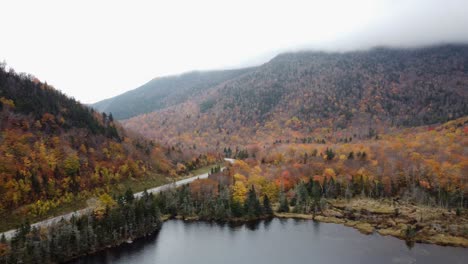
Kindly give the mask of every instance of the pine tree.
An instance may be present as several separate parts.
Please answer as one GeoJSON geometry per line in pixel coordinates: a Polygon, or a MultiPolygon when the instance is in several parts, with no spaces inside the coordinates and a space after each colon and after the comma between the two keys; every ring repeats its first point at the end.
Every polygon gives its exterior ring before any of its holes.
{"type": "Polygon", "coordinates": [[[244,211],[242,207],[241,203],[236,200],[232,200],[230,204],[231,206],[231,211],[233,215],[233,216],[237,217],[241,217],[244,213],[244,211]]]}
{"type": "Polygon", "coordinates": [[[278,212],[289,212],[289,204],[286,196],[283,191],[282,193],[281,191],[279,199],[280,203],[279,207],[278,212]]]}
{"type": "Polygon", "coordinates": [[[261,216],[262,212],[259,200],[258,200],[254,186],[252,185],[248,193],[247,198],[244,204],[244,210],[248,217],[256,217],[261,216]]]}
{"type": "Polygon", "coordinates": [[[132,188],[128,188],[126,192],[125,193],[125,201],[130,204],[131,203],[133,202],[134,198],[133,191],[130,189],[132,188]]]}
{"type": "Polygon", "coordinates": [[[314,181],[313,186],[312,193],[312,197],[315,203],[318,203],[319,199],[320,201],[321,196],[321,192],[320,183],[316,181],[314,181]]]}
{"type": "Polygon", "coordinates": [[[272,216],[273,215],[273,211],[271,207],[270,201],[267,195],[265,194],[264,193],[263,200],[263,206],[264,214],[268,216],[272,216]]]}
{"type": "Polygon", "coordinates": [[[325,153],[326,155],[326,159],[329,160],[333,160],[333,159],[335,156],[335,154],[332,149],[327,148],[325,153]]]}
{"type": "Polygon", "coordinates": [[[328,182],[327,193],[327,197],[330,198],[336,198],[337,194],[336,186],[335,181],[333,177],[332,176],[328,182]]]}

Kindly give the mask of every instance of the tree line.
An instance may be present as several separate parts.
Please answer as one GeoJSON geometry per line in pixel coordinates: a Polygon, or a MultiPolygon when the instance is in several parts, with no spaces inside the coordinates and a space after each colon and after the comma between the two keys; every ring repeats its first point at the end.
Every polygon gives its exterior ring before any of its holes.
{"type": "Polygon", "coordinates": [[[68,220],[63,219],[57,223],[45,228],[32,227],[28,222],[22,224],[17,230],[13,238],[8,242],[4,235],[0,240],[0,263],[61,263],[83,255],[98,251],[110,246],[116,246],[128,240],[152,234],[161,227],[161,218],[157,201],[153,195],[145,192],[141,199],[134,199],[133,195],[124,195],[115,199],[110,199],[111,203],[106,206],[95,209],[93,213],[79,216],[74,216],[68,220]]]}
{"type": "Polygon", "coordinates": [[[115,246],[132,239],[152,234],[161,227],[161,213],[173,217],[179,216],[184,218],[193,217],[203,220],[234,221],[244,221],[273,217],[273,211],[269,198],[265,194],[260,200],[253,185],[248,191],[245,201],[239,201],[235,200],[229,187],[218,185],[216,190],[199,196],[190,186],[186,185],[179,188],[168,190],[157,195],[149,194],[145,191],[140,199],[135,199],[130,189],[124,194],[118,197],[112,197],[105,195],[104,204],[95,209],[92,213],[79,216],[74,216],[68,220],[63,219],[57,223],[45,228],[32,227],[27,221],[20,225],[12,239],[7,241],[4,236],[0,239],[0,263],[57,263],[66,261],[80,256],[98,251],[110,246],[115,246]]]}

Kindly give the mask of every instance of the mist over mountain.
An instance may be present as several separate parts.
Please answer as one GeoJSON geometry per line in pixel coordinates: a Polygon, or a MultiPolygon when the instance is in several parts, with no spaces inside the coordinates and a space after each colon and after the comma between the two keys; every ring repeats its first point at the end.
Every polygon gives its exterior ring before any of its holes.
{"type": "Polygon", "coordinates": [[[0,263],[195,263],[340,263],[344,258],[350,263],[466,263],[468,243],[468,27],[468,0],[290,0],[284,1],[252,0],[93,1],[22,0],[1,2],[2,40],[0,44],[0,263]]]}
{"type": "MultiPolygon", "coordinates": [[[[468,114],[468,45],[441,45],[431,47],[406,49],[384,48],[375,48],[371,50],[339,53],[317,52],[301,52],[280,54],[267,63],[257,67],[242,70],[211,73],[191,73],[177,78],[171,77],[153,80],[148,85],[110,100],[116,106],[115,110],[129,109],[125,113],[119,112],[119,116],[124,118],[140,114],[124,122],[126,127],[137,131],[150,138],[173,144],[200,142],[213,146],[222,141],[228,145],[233,144],[247,145],[258,135],[271,134],[278,137],[306,136],[321,128],[353,134],[364,135],[376,130],[383,132],[392,127],[429,125],[448,121],[468,114]],[[160,82],[166,86],[149,85],[160,82]],[[200,135],[213,135],[208,138],[200,135]],[[280,126],[284,131],[278,132],[280,126]],[[121,103],[128,102],[128,106],[121,103]]],[[[94,105],[101,106],[109,101],[94,105]]]]}
{"type": "Polygon", "coordinates": [[[249,67],[245,69],[198,72],[197,71],[174,76],[156,78],[141,86],[135,89],[118,96],[92,104],[92,107],[102,112],[111,112],[118,119],[127,119],[142,114],[162,109],[185,101],[201,93],[206,89],[217,85],[227,80],[232,79],[251,70],[249,67]]]}

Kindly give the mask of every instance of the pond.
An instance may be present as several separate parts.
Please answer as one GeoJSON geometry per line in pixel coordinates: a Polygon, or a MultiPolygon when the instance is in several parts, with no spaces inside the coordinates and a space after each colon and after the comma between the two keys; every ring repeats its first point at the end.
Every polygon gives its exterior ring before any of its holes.
{"type": "Polygon", "coordinates": [[[363,235],[356,230],[342,225],[315,222],[304,220],[282,219],[274,219],[269,221],[263,221],[235,226],[228,224],[224,224],[204,222],[187,222],[176,220],[171,220],[164,223],[160,232],[149,238],[140,239],[130,244],[100,252],[94,255],[83,257],[71,263],[78,264],[116,263],[123,264],[135,263],[140,264],[177,264],[218,263],[231,264],[248,263],[263,264],[286,263],[416,263],[467,263],[468,257],[468,249],[422,244],[416,244],[410,247],[403,241],[392,237],[385,237],[377,234],[369,235],[363,235]]]}

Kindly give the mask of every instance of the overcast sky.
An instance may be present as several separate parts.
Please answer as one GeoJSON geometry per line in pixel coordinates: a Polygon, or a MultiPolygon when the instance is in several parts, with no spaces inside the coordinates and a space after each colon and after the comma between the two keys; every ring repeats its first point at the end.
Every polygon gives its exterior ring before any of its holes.
{"type": "Polygon", "coordinates": [[[276,1],[272,0],[258,1],[251,0],[213,1],[198,0],[184,1],[175,0],[159,1],[95,1],[0,0],[1,19],[0,58],[17,71],[30,73],[85,103],[95,102],[137,87],[155,77],[195,70],[229,68],[262,63],[280,52],[294,50],[309,49],[346,51],[384,45],[391,46],[411,46],[455,42],[468,42],[468,0],[368,0],[276,1]]]}

